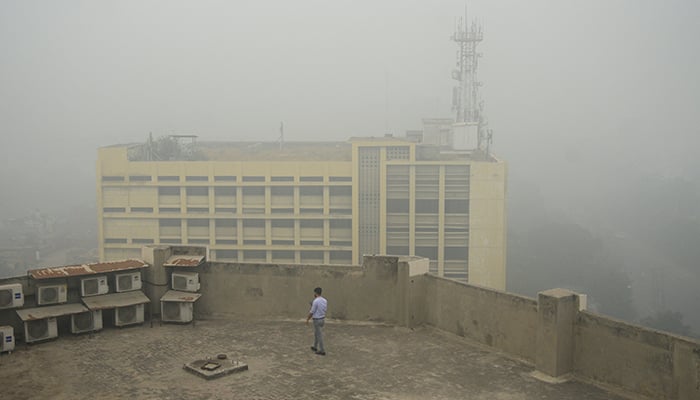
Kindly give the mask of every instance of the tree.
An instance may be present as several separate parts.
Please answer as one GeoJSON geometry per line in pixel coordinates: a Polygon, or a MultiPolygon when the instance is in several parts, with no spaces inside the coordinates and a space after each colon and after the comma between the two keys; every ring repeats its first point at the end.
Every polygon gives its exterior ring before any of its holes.
{"type": "Polygon", "coordinates": [[[668,310],[658,312],[641,320],[641,324],[652,328],[661,330],[686,336],[691,336],[692,334],[690,326],[683,323],[683,316],[680,312],[676,312],[668,310]]]}

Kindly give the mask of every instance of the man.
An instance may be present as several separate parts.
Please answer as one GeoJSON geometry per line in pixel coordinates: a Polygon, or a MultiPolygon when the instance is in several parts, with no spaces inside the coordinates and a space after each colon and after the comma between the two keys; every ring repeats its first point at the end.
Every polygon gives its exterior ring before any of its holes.
{"type": "Polygon", "coordinates": [[[318,355],[326,355],[323,340],[323,329],[327,308],[327,300],[321,296],[322,292],[322,288],[317,286],[314,290],[314,299],[311,304],[311,308],[306,320],[307,326],[310,319],[313,319],[314,331],[314,344],[310,349],[318,355]]]}

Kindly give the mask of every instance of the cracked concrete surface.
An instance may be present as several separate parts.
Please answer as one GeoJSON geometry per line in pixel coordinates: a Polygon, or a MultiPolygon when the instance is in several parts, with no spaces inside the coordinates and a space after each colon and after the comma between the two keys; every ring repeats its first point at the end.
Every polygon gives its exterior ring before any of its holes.
{"type": "Polygon", "coordinates": [[[0,384],[3,398],[12,399],[308,399],[469,399],[510,400],[533,399],[623,399],[601,389],[578,382],[546,384],[531,377],[532,367],[462,338],[427,327],[413,330],[377,324],[330,321],[326,324],[327,356],[316,356],[309,348],[313,341],[312,328],[301,321],[269,320],[264,321],[214,319],[197,322],[196,326],[165,324],[146,325],[127,328],[108,328],[93,335],[62,334],[57,340],[28,346],[20,344],[14,353],[0,356],[0,384]],[[208,381],[187,372],[181,367],[196,358],[224,353],[249,365],[248,371],[208,381]]]}

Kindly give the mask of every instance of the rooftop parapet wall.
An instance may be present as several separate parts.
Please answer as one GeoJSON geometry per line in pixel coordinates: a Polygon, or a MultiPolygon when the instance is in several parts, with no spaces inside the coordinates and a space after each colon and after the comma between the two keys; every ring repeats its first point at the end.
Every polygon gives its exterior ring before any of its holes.
{"type": "Polygon", "coordinates": [[[496,290],[467,284],[431,275],[422,276],[426,296],[414,298],[412,307],[425,307],[425,322],[438,328],[502,350],[514,356],[535,363],[537,321],[537,300],[496,290]]]}
{"type": "Polygon", "coordinates": [[[581,378],[623,388],[628,391],[656,399],[700,399],[700,342],[666,333],[633,325],[604,316],[584,311],[578,313],[575,329],[574,374],[581,378]]]}
{"type": "MultiPolygon", "coordinates": [[[[365,257],[363,266],[288,265],[210,262],[199,269],[202,297],[196,305],[198,315],[226,315],[241,318],[266,318],[274,315],[298,319],[307,315],[313,296],[313,289],[318,286],[323,287],[323,294],[329,301],[328,317],[338,319],[382,321],[392,323],[404,323],[401,314],[405,295],[399,281],[400,270],[408,270],[408,262],[399,262],[398,257],[365,257]]],[[[406,271],[402,276],[409,276],[406,271]]]]}

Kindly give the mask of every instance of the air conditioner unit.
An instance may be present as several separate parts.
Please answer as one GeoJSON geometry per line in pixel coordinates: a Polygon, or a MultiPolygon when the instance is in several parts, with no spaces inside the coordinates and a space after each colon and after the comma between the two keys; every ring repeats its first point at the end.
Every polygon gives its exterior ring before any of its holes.
{"type": "Polygon", "coordinates": [[[37,288],[37,305],[46,305],[64,303],[67,301],[67,284],[55,284],[57,285],[41,286],[37,288]]]}
{"type": "Polygon", "coordinates": [[[190,292],[197,292],[200,288],[199,278],[199,274],[195,272],[173,272],[171,276],[172,286],[171,284],[173,290],[185,291],[190,292]]]}
{"type": "Polygon", "coordinates": [[[9,352],[13,351],[15,347],[14,328],[10,326],[0,326],[0,352],[9,352]]]}
{"type": "Polygon", "coordinates": [[[193,303],[189,302],[175,302],[161,301],[161,320],[165,322],[182,322],[184,323],[193,321],[193,303]]]}
{"type": "Polygon", "coordinates": [[[92,311],[88,311],[71,315],[71,332],[75,334],[79,333],[96,331],[102,329],[103,325],[102,318],[102,314],[101,310],[96,310],[92,311]]]}
{"type": "Polygon", "coordinates": [[[115,308],[114,316],[116,317],[114,322],[115,326],[123,326],[135,324],[139,324],[144,322],[144,304],[133,305],[120,307],[115,308]]]}
{"type": "Polygon", "coordinates": [[[25,342],[29,343],[53,338],[57,337],[57,322],[55,317],[25,321],[25,342]]]}
{"type": "Polygon", "coordinates": [[[91,296],[105,294],[109,292],[109,289],[106,276],[95,276],[81,279],[81,296],[91,296]]]}
{"type": "Polygon", "coordinates": [[[136,290],[140,290],[142,287],[141,275],[140,270],[136,272],[127,273],[121,274],[116,274],[115,279],[116,292],[123,292],[136,290]]]}
{"type": "Polygon", "coordinates": [[[24,298],[22,290],[22,285],[18,283],[16,284],[0,285],[0,309],[13,308],[22,307],[24,304],[24,298]]]}

